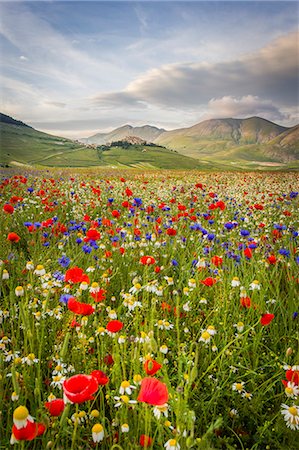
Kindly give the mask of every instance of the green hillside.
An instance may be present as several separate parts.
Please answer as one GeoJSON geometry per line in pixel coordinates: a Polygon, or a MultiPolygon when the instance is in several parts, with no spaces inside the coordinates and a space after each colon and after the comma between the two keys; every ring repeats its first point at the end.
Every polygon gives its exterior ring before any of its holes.
{"type": "Polygon", "coordinates": [[[204,159],[210,161],[211,163],[222,160],[229,160],[236,163],[250,161],[253,163],[264,162],[273,163],[289,163],[298,160],[298,150],[299,146],[298,131],[298,127],[289,128],[283,127],[259,117],[254,117],[246,119],[215,119],[204,121],[189,128],[179,129],[163,133],[155,141],[155,142],[197,159],[204,159]]]}
{"type": "Polygon", "coordinates": [[[70,140],[40,132],[21,123],[16,125],[9,121],[2,122],[0,124],[0,142],[1,166],[8,166],[22,165],[39,166],[64,167],[87,167],[92,166],[154,168],[169,169],[193,169],[201,167],[199,161],[186,157],[175,152],[158,146],[131,145],[126,149],[119,147],[112,147],[104,151],[90,146],[86,146],[70,140]]]}
{"type": "Polygon", "coordinates": [[[0,125],[0,140],[1,162],[2,165],[10,165],[27,164],[32,165],[41,164],[45,164],[47,160],[54,156],[67,153],[71,154],[76,150],[83,150],[83,145],[79,145],[73,141],[59,137],[54,136],[34,130],[34,129],[27,126],[14,125],[1,122],[0,125]]]}

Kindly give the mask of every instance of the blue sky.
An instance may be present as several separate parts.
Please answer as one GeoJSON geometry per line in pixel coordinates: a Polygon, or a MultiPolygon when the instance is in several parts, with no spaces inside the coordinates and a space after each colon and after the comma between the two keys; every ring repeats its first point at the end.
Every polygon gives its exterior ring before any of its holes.
{"type": "Polygon", "coordinates": [[[298,3],[290,1],[177,2],[129,2],[123,1],[63,2],[55,1],[15,2],[0,2],[1,88],[2,111],[43,131],[75,138],[87,136],[102,130],[108,130],[127,123],[134,125],[151,124],[169,129],[192,125],[208,118],[219,117],[244,117],[258,115],[288,126],[298,123],[298,3]]]}

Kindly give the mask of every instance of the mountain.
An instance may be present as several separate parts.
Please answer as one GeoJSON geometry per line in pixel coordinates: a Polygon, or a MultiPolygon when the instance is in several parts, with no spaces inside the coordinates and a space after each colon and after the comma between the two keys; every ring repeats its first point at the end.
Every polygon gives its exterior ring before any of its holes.
{"type": "Polygon", "coordinates": [[[297,125],[280,134],[275,138],[270,141],[268,145],[270,151],[271,151],[275,154],[285,153],[289,156],[290,160],[295,159],[299,159],[299,125],[297,125]]]}
{"type": "Polygon", "coordinates": [[[286,128],[259,117],[253,117],[244,119],[235,119],[231,118],[223,119],[215,119],[207,120],[188,128],[183,128],[165,132],[158,137],[154,142],[169,148],[177,150],[179,153],[190,156],[203,161],[218,162],[228,162],[237,163],[241,161],[251,161],[264,163],[264,165],[273,163],[285,163],[298,160],[298,149],[299,145],[298,132],[298,127],[286,128]]]}
{"type": "Polygon", "coordinates": [[[125,125],[107,133],[98,133],[85,139],[81,139],[82,142],[96,144],[100,145],[107,144],[112,142],[119,141],[130,136],[134,136],[144,140],[149,143],[154,142],[154,140],[158,138],[158,136],[165,132],[165,130],[150,125],[146,125],[139,127],[133,127],[130,125],[125,125]]]}

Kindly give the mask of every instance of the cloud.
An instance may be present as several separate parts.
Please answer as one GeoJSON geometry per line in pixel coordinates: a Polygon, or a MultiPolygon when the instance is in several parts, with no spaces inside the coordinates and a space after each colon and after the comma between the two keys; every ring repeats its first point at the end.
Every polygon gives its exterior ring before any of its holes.
{"type": "Polygon", "coordinates": [[[289,119],[288,115],[283,113],[270,101],[261,99],[257,96],[249,95],[237,98],[230,96],[226,96],[216,99],[211,99],[208,103],[207,113],[205,115],[205,119],[212,118],[216,118],[235,117],[242,118],[250,116],[257,116],[268,117],[273,120],[282,121],[289,119]]]}
{"type": "Polygon", "coordinates": [[[168,109],[196,110],[201,105],[205,105],[213,99],[229,97],[236,98],[247,98],[247,104],[250,96],[264,99],[280,106],[293,106],[298,103],[299,98],[298,85],[298,33],[293,32],[277,39],[258,51],[231,61],[212,63],[199,63],[169,64],[149,71],[140,76],[128,85],[124,91],[97,96],[94,101],[100,105],[103,99],[108,103],[111,98],[115,104],[119,95],[119,105],[121,106],[125,100],[126,105],[142,102],[168,109]]]}

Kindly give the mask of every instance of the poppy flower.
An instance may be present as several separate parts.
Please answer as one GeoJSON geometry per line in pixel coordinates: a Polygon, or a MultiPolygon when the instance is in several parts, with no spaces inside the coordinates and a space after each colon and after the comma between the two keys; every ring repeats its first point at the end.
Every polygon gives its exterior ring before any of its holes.
{"type": "Polygon", "coordinates": [[[173,228],[168,228],[166,232],[167,234],[167,235],[171,236],[175,236],[177,233],[177,231],[173,228]]]}
{"type": "Polygon", "coordinates": [[[14,210],[14,207],[13,206],[9,204],[5,204],[3,207],[3,211],[8,214],[13,214],[14,210]]]}
{"type": "Polygon", "coordinates": [[[211,259],[211,263],[217,267],[221,266],[223,262],[223,258],[218,256],[213,256],[211,259]]]}
{"type": "Polygon", "coordinates": [[[56,417],[61,416],[59,415],[63,412],[65,405],[63,399],[55,399],[44,403],[46,408],[49,412],[51,416],[56,417]]]}
{"type": "MultiPolygon", "coordinates": [[[[298,386],[299,384],[299,370],[295,370],[291,369],[286,371],[286,378],[289,382],[293,382],[294,384],[298,386]]],[[[286,383],[287,385],[287,382],[286,383]]]]}
{"type": "Polygon", "coordinates": [[[86,240],[89,241],[95,241],[101,238],[101,234],[95,229],[89,229],[86,234],[86,240]]]}
{"type": "Polygon", "coordinates": [[[163,405],[168,402],[168,393],[167,386],[156,378],[147,377],[142,380],[141,384],[141,388],[137,399],[138,401],[150,404],[154,406],[159,406],[163,405]]]}
{"type": "Polygon", "coordinates": [[[157,361],[150,359],[148,359],[144,364],[144,368],[147,374],[151,376],[156,374],[162,366],[162,365],[157,362],[157,361]]]}
{"type": "Polygon", "coordinates": [[[95,302],[101,302],[106,299],[105,292],[107,292],[103,289],[101,289],[97,292],[90,293],[90,294],[93,298],[95,302]]]}
{"type": "Polygon", "coordinates": [[[247,259],[251,259],[252,257],[252,251],[251,249],[247,247],[247,248],[244,249],[244,254],[247,259]]]}
{"type": "Polygon", "coordinates": [[[99,370],[95,370],[91,372],[91,376],[93,376],[97,381],[99,385],[105,385],[109,383],[109,377],[103,372],[99,370]]]}
{"type": "Polygon", "coordinates": [[[140,259],[140,263],[144,265],[151,265],[155,264],[156,260],[151,256],[142,256],[140,259]]]}
{"type": "Polygon", "coordinates": [[[153,439],[150,437],[146,435],[142,434],[139,439],[139,442],[140,446],[141,446],[145,448],[150,447],[152,445],[153,439]]]}
{"type": "Polygon", "coordinates": [[[80,268],[76,266],[72,268],[71,268],[66,271],[65,278],[65,282],[78,283],[80,283],[84,281],[88,283],[89,284],[90,282],[89,277],[85,274],[84,273],[83,269],[80,268]]]}
{"type": "Polygon", "coordinates": [[[71,297],[68,301],[67,305],[68,309],[76,314],[78,314],[86,316],[90,315],[95,311],[92,305],[80,302],[79,302],[73,297],[71,297]]]}
{"type": "Polygon", "coordinates": [[[242,307],[249,308],[251,307],[251,298],[249,297],[241,297],[240,299],[240,303],[242,307]]]}
{"type": "Polygon", "coordinates": [[[71,377],[63,382],[63,390],[66,397],[70,402],[75,403],[82,403],[91,400],[95,397],[91,396],[97,391],[98,387],[98,382],[96,378],[91,375],[79,374],[71,377]]]}
{"type": "Polygon", "coordinates": [[[275,317],[274,314],[266,313],[264,314],[263,314],[260,320],[261,325],[264,326],[270,324],[271,322],[274,318],[275,317]]]}
{"type": "Polygon", "coordinates": [[[275,255],[269,255],[267,259],[269,263],[270,264],[275,265],[277,261],[277,257],[276,259],[275,255]]]}
{"type": "Polygon", "coordinates": [[[109,322],[106,327],[107,331],[112,332],[110,333],[115,333],[119,331],[123,328],[124,324],[120,321],[116,320],[113,320],[109,322]]]}
{"type": "Polygon", "coordinates": [[[7,240],[11,242],[15,242],[17,243],[21,239],[19,235],[18,234],[14,232],[10,232],[7,237],[7,240]]]}
{"type": "Polygon", "coordinates": [[[113,366],[114,362],[112,355],[108,354],[106,356],[105,354],[104,360],[103,358],[105,364],[108,366],[113,366]]]}
{"type": "Polygon", "coordinates": [[[211,277],[208,277],[204,280],[200,281],[202,285],[203,283],[205,286],[209,286],[210,287],[214,285],[217,281],[216,279],[211,277]]]}
{"type": "Polygon", "coordinates": [[[12,438],[13,438],[18,441],[24,440],[29,441],[33,440],[38,434],[38,424],[33,421],[28,420],[26,426],[19,429],[14,425],[13,424],[12,431],[12,438]]]}

